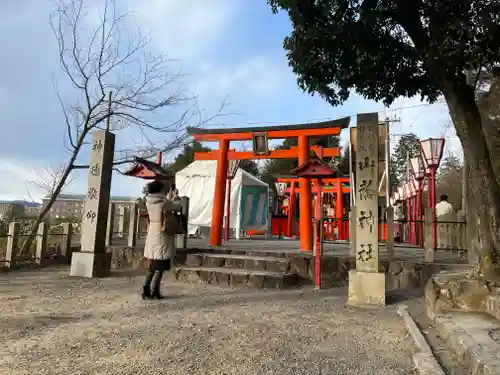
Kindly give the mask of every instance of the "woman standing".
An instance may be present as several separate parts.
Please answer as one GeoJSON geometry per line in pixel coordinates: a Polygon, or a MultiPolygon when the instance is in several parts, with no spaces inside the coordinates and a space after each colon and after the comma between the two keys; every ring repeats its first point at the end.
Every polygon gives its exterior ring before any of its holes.
{"type": "Polygon", "coordinates": [[[174,238],[176,229],[171,227],[176,224],[171,211],[180,210],[181,204],[166,198],[164,184],[159,181],[153,181],[147,185],[146,205],[150,221],[145,245],[144,256],[149,262],[149,272],[143,287],[142,296],[143,299],[161,299],[165,298],[160,294],[160,288],[162,277],[164,272],[170,270],[173,264],[175,255],[175,242],[174,238]]]}

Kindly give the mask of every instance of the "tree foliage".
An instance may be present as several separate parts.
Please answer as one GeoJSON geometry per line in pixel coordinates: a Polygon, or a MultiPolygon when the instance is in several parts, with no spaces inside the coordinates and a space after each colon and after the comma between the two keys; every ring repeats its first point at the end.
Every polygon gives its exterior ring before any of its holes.
{"type": "Polygon", "coordinates": [[[200,143],[195,141],[195,142],[185,145],[181,153],[177,155],[172,163],[166,165],[166,168],[174,173],[176,173],[186,167],[194,161],[194,156],[196,152],[206,152],[212,150],[208,147],[204,146],[200,143]]]}
{"type": "Polygon", "coordinates": [[[477,222],[481,241],[480,251],[481,257],[480,272],[487,277],[500,278],[500,181],[492,152],[500,137],[499,133],[490,136],[476,100],[477,77],[484,71],[499,74],[494,70],[500,63],[500,2],[488,0],[455,1],[451,0],[267,0],[275,13],[281,9],[287,11],[293,27],[291,34],[283,40],[290,66],[297,76],[299,87],[312,94],[317,93],[333,105],[344,103],[352,92],[389,105],[399,96],[410,97],[417,95],[433,103],[442,95],[447,103],[453,123],[466,154],[469,174],[468,198],[478,210],[467,210],[468,221],[477,222]],[[472,71],[477,73],[470,80],[472,71]]]}
{"type": "Polygon", "coordinates": [[[412,157],[420,154],[420,139],[415,133],[409,133],[400,137],[390,158],[390,178],[392,186],[399,186],[405,179],[406,181],[407,174],[408,156],[412,157]]]}
{"type": "Polygon", "coordinates": [[[442,194],[446,194],[449,200],[453,205],[455,210],[461,209],[462,195],[462,169],[463,165],[460,159],[454,155],[447,155],[442,160],[436,179],[436,193],[438,198],[442,194]]]}
{"type": "Polygon", "coordinates": [[[399,96],[409,97],[419,94],[431,101],[435,101],[442,91],[441,77],[466,79],[465,73],[471,68],[484,67],[490,68],[500,61],[499,51],[500,41],[496,37],[500,31],[500,3],[487,0],[471,0],[458,3],[452,0],[419,1],[393,0],[372,1],[368,0],[267,0],[275,13],[280,9],[287,11],[293,25],[293,32],[283,40],[290,64],[297,76],[300,87],[311,93],[318,93],[334,105],[344,102],[353,90],[365,97],[390,104],[399,96]]]}

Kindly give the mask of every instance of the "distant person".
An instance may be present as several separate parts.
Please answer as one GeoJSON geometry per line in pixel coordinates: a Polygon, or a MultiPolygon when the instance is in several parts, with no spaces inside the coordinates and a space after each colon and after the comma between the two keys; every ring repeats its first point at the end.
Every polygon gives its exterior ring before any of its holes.
{"type": "Polygon", "coordinates": [[[435,209],[436,213],[437,241],[437,249],[448,249],[452,247],[452,243],[453,239],[451,235],[452,231],[449,230],[453,228],[452,227],[451,222],[455,222],[454,214],[454,210],[452,204],[448,200],[448,196],[444,194],[440,196],[440,201],[436,205],[435,209]],[[443,223],[438,223],[441,221],[443,223]]]}
{"type": "Polygon", "coordinates": [[[174,202],[175,194],[172,194],[167,198],[164,185],[161,181],[153,181],[147,185],[146,205],[150,222],[146,239],[144,254],[149,263],[149,272],[147,276],[143,287],[142,294],[142,299],[163,299],[160,290],[161,281],[164,272],[170,270],[173,264],[176,252],[174,236],[177,229],[173,227],[178,225],[172,214],[173,210],[180,210],[181,206],[178,202],[174,202]]]}
{"type": "Polygon", "coordinates": [[[440,200],[436,205],[435,210],[436,208],[436,215],[439,219],[439,217],[447,215],[453,212],[453,208],[452,204],[448,202],[448,197],[446,194],[442,194],[444,195],[441,195],[440,200]]]}

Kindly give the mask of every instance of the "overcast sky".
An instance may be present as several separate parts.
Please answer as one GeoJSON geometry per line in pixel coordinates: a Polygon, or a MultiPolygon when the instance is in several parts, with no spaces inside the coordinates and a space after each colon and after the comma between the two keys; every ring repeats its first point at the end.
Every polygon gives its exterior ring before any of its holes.
{"type": "MultiPolygon", "coordinates": [[[[256,126],[260,123],[275,124],[300,123],[354,115],[358,112],[380,111],[380,116],[398,117],[402,121],[391,126],[395,143],[398,134],[412,131],[423,137],[446,135],[451,149],[460,152],[452,130],[444,130],[449,118],[447,108],[442,104],[421,107],[418,98],[397,100],[391,108],[414,107],[400,110],[386,112],[382,104],[354,97],[341,107],[332,107],[317,97],[311,97],[297,88],[295,78],[287,64],[282,47],[283,38],[290,32],[290,24],[285,14],[273,15],[265,1],[223,0],[117,0],[118,8],[135,11],[134,24],[138,24],[143,32],[151,36],[150,52],[164,55],[176,60],[175,69],[181,67],[184,74],[183,83],[185,88],[198,96],[200,105],[209,113],[214,113],[223,99],[227,97],[226,112],[236,113],[222,121],[231,126],[256,126]]],[[[0,61],[0,170],[1,176],[0,199],[39,199],[43,192],[28,182],[37,179],[36,172],[46,167],[56,167],[68,158],[62,113],[54,89],[54,81],[64,94],[68,82],[60,67],[56,41],[49,26],[49,17],[54,6],[50,0],[0,0],[0,47],[3,55],[0,61]]],[[[144,181],[118,176],[113,177],[112,194],[138,196],[144,181]]],[[[73,175],[74,182],[66,192],[83,193],[86,188],[86,172],[82,171],[73,175]]],[[[138,133],[132,129],[117,132],[117,141],[122,146],[131,146],[138,133]]],[[[104,0],[89,0],[89,32],[92,25],[92,17],[98,17],[98,8],[104,0]]],[[[158,126],[172,118],[172,113],[155,117],[158,126]]],[[[83,160],[89,155],[86,150],[82,155],[83,160]]],[[[75,93],[70,93],[67,98],[74,98],[75,93]]],[[[356,125],[354,116],[350,124],[356,125]]]]}

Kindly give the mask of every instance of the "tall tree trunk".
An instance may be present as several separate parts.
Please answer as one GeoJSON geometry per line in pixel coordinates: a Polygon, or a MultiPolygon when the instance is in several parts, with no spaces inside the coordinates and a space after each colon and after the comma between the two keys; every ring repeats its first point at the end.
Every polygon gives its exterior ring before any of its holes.
{"type": "Polygon", "coordinates": [[[470,210],[472,215],[468,215],[468,223],[475,221],[479,230],[480,242],[479,250],[480,254],[480,270],[483,276],[488,279],[500,279],[500,189],[497,177],[494,170],[486,133],[483,127],[481,116],[475,100],[473,89],[464,83],[445,79],[443,83],[443,93],[446,99],[454,125],[467,158],[469,169],[468,194],[469,207],[474,205],[476,209],[470,210]]]}

